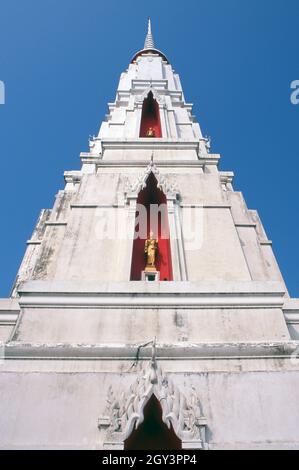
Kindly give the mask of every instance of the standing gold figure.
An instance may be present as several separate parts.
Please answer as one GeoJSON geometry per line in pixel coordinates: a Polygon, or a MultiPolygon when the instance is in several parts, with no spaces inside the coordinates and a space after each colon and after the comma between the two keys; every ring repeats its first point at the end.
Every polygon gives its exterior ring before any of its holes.
{"type": "Polygon", "coordinates": [[[150,233],[150,237],[145,242],[144,252],[147,256],[147,264],[145,270],[146,271],[156,271],[156,267],[155,265],[157,252],[158,250],[158,240],[154,238],[154,235],[152,231],[150,233]]]}
{"type": "Polygon", "coordinates": [[[149,127],[146,134],[147,137],[155,137],[155,131],[153,127],[149,127]]]}

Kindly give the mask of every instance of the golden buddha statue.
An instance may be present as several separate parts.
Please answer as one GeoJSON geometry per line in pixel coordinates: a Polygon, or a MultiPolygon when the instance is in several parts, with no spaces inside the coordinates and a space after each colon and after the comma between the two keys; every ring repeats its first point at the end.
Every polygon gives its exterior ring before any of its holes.
{"type": "Polygon", "coordinates": [[[155,137],[155,131],[153,127],[149,127],[146,134],[146,137],[155,137]]]}
{"type": "Polygon", "coordinates": [[[147,256],[147,262],[146,266],[145,271],[156,271],[156,267],[155,265],[157,252],[158,250],[158,240],[154,238],[154,235],[152,231],[150,233],[150,237],[145,242],[144,252],[147,256]]]}

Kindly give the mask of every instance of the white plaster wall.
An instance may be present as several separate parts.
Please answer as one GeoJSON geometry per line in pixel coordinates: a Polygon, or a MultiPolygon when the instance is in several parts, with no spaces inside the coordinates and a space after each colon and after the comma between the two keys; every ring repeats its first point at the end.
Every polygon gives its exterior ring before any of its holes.
{"type": "Polygon", "coordinates": [[[163,68],[162,59],[158,56],[154,57],[153,55],[149,57],[139,57],[137,60],[138,72],[136,78],[140,80],[161,80],[164,78],[163,73],[163,68]]]}
{"type": "MultiPolygon", "coordinates": [[[[246,281],[251,279],[251,278],[236,230],[231,215],[230,210],[221,208],[203,209],[199,209],[193,208],[193,220],[198,221],[202,219],[203,229],[203,242],[196,245],[185,241],[185,250],[188,280],[239,280],[246,281]]],[[[187,232],[184,237],[188,237],[187,232]]],[[[185,209],[183,209],[183,218],[184,214],[185,209]]]]}
{"type": "Polygon", "coordinates": [[[249,210],[248,209],[242,193],[238,192],[227,191],[226,196],[231,205],[233,219],[238,228],[238,232],[244,253],[253,280],[277,280],[283,282],[283,278],[273,252],[271,244],[268,240],[267,236],[258,214],[257,211],[249,210]]]}
{"type": "MultiPolygon", "coordinates": [[[[79,279],[105,281],[128,281],[128,266],[132,254],[127,252],[126,233],[125,228],[128,221],[128,206],[123,206],[128,180],[132,185],[146,170],[141,166],[121,171],[117,169],[99,169],[97,174],[87,174],[82,176],[80,187],[68,202],[68,209],[63,203],[63,210],[59,204],[52,213],[52,219],[68,223],[68,225],[47,227],[34,275],[38,279],[79,279]],[[70,203],[75,206],[70,210],[70,203]]],[[[188,280],[239,280],[260,279],[272,279],[263,271],[264,261],[254,233],[253,238],[247,241],[251,264],[246,259],[246,243],[245,235],[238,233],[229,209],[225,204],[225,198],[221,187],[218,173],[203,173],[201,168],[192,171],[174,166],[170,169],[164,168],[160,170],[171,182],[176,184],[180,195],[181,205],[180,210],[184,236],[183,244],[185,251],[187,274],[188,280]]]]}
{"type": "Polygon", "coordinates": [[[198,392],[202,391],[202,401],[206,417],[211,424],[210,429],[210,438],[212,442],[212,447],[217,449],[226,448],[273,448],[299,448],[298,435],[299,403],[298,384],[298,373],[284,373],[218,374],[209,374],[205,377],[201,376],[193,377],[186,381],[186,386],[194,385],[198,392]]]}
{"type": "Polygon", "coordinates": [[[77,209],[77,214],[74,215],[72,223],[67,227],[65,236],[60,246],[55,274],[55,279],[59,280],[68,279],[81,279],[98,280],[98,282],[104,282],[109,280],[122,281],[128,281],[127,274],[126,263],[130,263],[130,253],[124,252],[125,243],[125,239],[116,239],[115,227],[117,227],[121,237],[121,231],[124,227],[119,226],[122,221],[125,224],[128,219],[127,214],[128,209],[124,210],[111,207],[97,208],[77,209]],[[115,217],[115,211],[117,211],[117,217],[115,217]],[[123,211],[123,217],[119,214],[123,211]]]}
{"type": "MultiPolygon", "coordinates": [[[[0,445],[1,449],[24,448],[44,449],[49,448],[78,448],[91,449],[100,448],[102,441],[105,437],[97,428],[98,417],[104,414],[109,385],[116,391],[127,389],[136,377],[136,374],[72,373],[2,373],[0,378],[0,407],[1,411],[0,430],[0,445]]],[[[208,423],[208,441],[212,449],[265,448],[299,448],[299,402],[298,398],[299,382],[299,372],[287,372],[273,373],[258,372],[229,374],[213,373],[170,374],[172,379],[188,397],[191,386],[195,387],[200,397],[203,411],[208,423]]]]}
{"type": "MultiPolygon", "coordinates": [[[[14,327],[11,325],[0,325],[0,343],[4,343],[9,340],[9,339],[14,327]]],[[[0,351],[0,358],[1,356],[1,349],[0,351]]]]}
{"type": "MultiPolygon", "coordinates": [[[[128,181],[132,184],[144,173],[145,167],[142,165],[121,169],[100,168],[96,174],[84,174],[76,192],[69,194],[60,192],[51,215],[51,222],[63,222],[67,225],[48,225],[42,236],[42,246],[36,250],[34,275],[35,279],[80,279],[104,281],[127,281],[131,253],[127,252],[124,232],[119,230],[120,226],[125,227],[128,220],[128,206],[123,206],[125,193],[128,181]],[[103,224],[106,224],[107,233],[103,236],[103,224]]],[[[175,166],[168,168],[159,168],[159,169],[171,182],[176,184],[180,195],[180,210],[184,236],[183,244],[185,251],[187,274],[188,280],[282,280],[281,275],[270,246],[260,245],[259,240],[250,215],[240,194],[230,193],[229,199],[233,202],[232,213],[228,208],[226,199],[228,194],[224,192],[221,186],[218,172],[203,172],[201,168],[188,169],[175,166]],[[190,227],[195,236],[195,243],[190,243],[190,227]]],[[[132,150],[136,157],[140,156],[136,150],[132,150]]]]}
{"type": "Polygon", "coordinates": [[[232,215],[234,220],[236,224],[245,224],[252,223],[252,221],[243,197],[242,193],[238,192],[228,191],[226,194],[228,201],[231,205],[232,215]]]}
{"type": "Polygon", "coordinates": [[[251,227],[238,227],[238,232],[240,239],[241,243],[251,276],[253,280],[266,280],[270,279],[269,272],[266,267],[266,264],[264,260],[261,247],[257,238],[255,228],[251,227]]]}
{"type": "MultiPolygon", "coordinates": [[[[168,149],[159,148],[155,149],[155,144],[156,143],[152,142],[153,146],[148,148],[140,146],[140,149],[136,150],[136,149],[121,148],[117,149],[105,149],[103,157],[103,161],[117,161],[122,162],[124,161],[137,162],[135,163],[142,162],[144,166],[144,161],[148,164],[151,160],[152,155],[154,156],[154,160],[157,164],[160,161],[164,162],[166,161],[170,163],[178,160],[183,162],[194,161],[199,161],[195,150],[184,149],[176,148],[174,145],[173,148],[168,149]]],[[[158,147],[158,139],[152,139],[155,140],[158,147]]]]}
{"type": "Polygon", "coordinates": [[[290,323],[288,324],[288,328],[290,335],[291,338],[296,341],[299,341],[299,322],[297,323],[290,323]]]}
{"type": "Polygon", "coordinates": [[[24,309],[22,317],[13,339],[25,343],[54,344],[58,343],[73,344],[100,344],[104,343],[121,344],[142,344],[156,337],[158,342],[169,344],[181,342],[200,343],[223,343],[259,341],[280,341],[289,340],[289,333],[281,310],[272,308],[264,309],[231,309],[227,308],[199,309],[178,308],[174,309],[160,309],[154,308],[92,308],[86,309],[80,308],[56,309],[46,308],[40,309],[28,308],[24,309]]]}
{"type": "MultiPolygon", "coordinates": [[[[113,169],[111,170],[106,170],[104,174],[100,169],[97,174],[85,175],[83,178],[76,198],[75,203],[88,205],[89,204],[96,205],[94,204],[102,205],[113,204],[117,202],[118,189],[122,189],[124,193],[124,181],[121,186],[122,171],[113,169]]],[[[73,211],[72,215],[76,216],[76,213],[73,211]]],[[[80,212],[78,214],[80,217],[80,212]]]]}
{"type": "Polygon", "coordinates": [[[202,170],[195,169],[191,171],[182,169],[172,169],[171,173],[175,179],[180,192],[182,205],[189,204],[216,205],[220,203],[225,203],[219,180],[219,174],[210,174],[202,173],[202,170]]]}
{"type": "Polygon", "coordinates": [[[54,275],[57,264],[59,260],[59,252],[61,248],[63,240],[65,236],[66,226],[48,226],[45,232],[35,265],[34,267],[32,276],[29,278],[38,279],[52,279],[54,275]]]}

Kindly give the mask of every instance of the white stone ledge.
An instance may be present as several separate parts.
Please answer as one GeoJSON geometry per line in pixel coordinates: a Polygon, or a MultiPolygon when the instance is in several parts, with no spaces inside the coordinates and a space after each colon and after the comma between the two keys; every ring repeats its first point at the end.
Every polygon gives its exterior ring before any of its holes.
{"type": "Polygon", "coordinates": [[[290,313],[285,314],[285,319],[288,325],[289,324],[299,324],[299,311],[298,313],[294,313],[290,314],[290,313]]]}
{"type": "Polygon", "coordinates": [[[82,173],[79,169],[79,171],[65,171],[64,174],[64,178],[66,183],[76,184],[81,182],[82,177],[82,173]]]}
{"type": "Polygon", "coordinates": [[[187,282],[160,282],[150,283],[146,282],[106,283],[63,282],[31,281],[21,285],[18,291],[20,296],[19,303],[21,307],[62,308],[91,308],[95,307],[112,308],[182,308],[196,309],[205,308],[277,308],[282,309],[285,301],[285,290],[281,283],[255,282],[234,283],[230,282],[193,283],[187,282]]]}
{"type": "Polygon", "coordinates": [[[45,226],[65,226],[69,223],[65,221],[47,221],[46,223],[45,221],[45,226]]]}
{"type": "Polygon", "coordinates": [[[295,324],[299,324],[299,299],[286,299],[283,308],[285,319],[288,325],[295,324]]]}
{"type": "Polygon", "coordinates": [[[269,246],[273,245],[273,242],[270,240],[259,240],[260,245],[265,246],[269,246]]]}
{"type": "MultiPolygon", "coordinates": [[[[132,88],[141,87],[145,89],[152,85],[155,85],[154,89],[155,88],[159,86],[159,85],[165,89],[166,91],[168,88],[168,79],[132,79],[132,88]]],[[[127,92],[129,91],[127,90],[118,90],[118,93],[127,92]]],[[[157,57],[153,54],[148,54],[148,57],[157,57]]],[[[179,93],[182,94],[181,90],[179,93]]]]}
{"type": "MultiPolygon", "coordinates": [[[[67,281],[63,280],[52,281],[35,280],[24,282],[19,289],[19,293],[30,293],[34,292],[38,293],[105,293],[109,294],[122,293],[127,293],[133,295],[137,293],[147,294],[154,293],[169,293],[182,294],[186,293],[205,294],[227,294],[274,295],[274,294],[283,295],[286,293],[284,283],[277,281],[179,281],[159,282],[151,283],[140,281],[116,282],[104,282],[77,280],[71,280],[67,281]]],[[[293,299],[284,299],[284,306],[287,307],[293,299]]],[[[299,301],[295,299],[297,307],[299,308],[299,301]]]]}
{"type": "Polygon", "coordinates": [[[29,245],[39,245],[43,242],[40,240],[27,240],[26,244],[29,245]]]}
{"type": "Polygon", "coordinates": [[[228,171],[220,171],[220,176],[221,182],[232,182],[235,175],[234,176],[234,172],[228,171]]]}
{"type": "Polygon", "coordinates": [[[19,314],[20,308],[18,300],[19,299],[13,298],[9,298],[5,299],[0,299],[0,315],[6,315],[11,316],[19,314]]]}
{"type": "MultiPolygon", "coordinates": [[[[82,164],[88,164],[95,165],[99,168],[145,168],[148,166],[149,160],[104,160],[96,155],[94,155],[87,153],[80,153],[82,164]]],[[[158,166],[164,168],[198,168],[202,168],[206,165],[217,165],[221,155],[208,154],[204,157],[200,157],[200,159],[197,158],[193,160],[159,160],[158,166]]]]}
{"type": "Polygon", "coordinates": [[[203,204],[193,203],[195,204],[190,203],[186,204],[182,203],[181,202],[180,207],[185,208],[194,208],[213,209],[231,209],[232,206],[229,204],[219,203],[203,204]]]}
{"type": "Polygon", "coordinates": [[[240,222],[242,223],[235,222],[235,226],[238,228],[256,228],[257,224],[255,223],[246,223],[240,222]]]}
{"type": "MultiPolygon", "coordinates": [[[[299,348],[299,341],[289,341],[287,342],[274,342],[260,343],[256,342],[244,343],[203,343],[197,344],[191,343],[169,344],[163,344],[157,345],[156,356],[158,360],[194,360],[212,358],[222,359],[253,358],[290,357],[299,348]]],[[[81,359],[104,360],[120,360],[135,359],[139,344],[48,344],[9,342],[4,347],[4,355],[5,359],[81,359]]],[[[150,359],[152,352],[151,348],[145,348],[140,351],[139,359],[150,359]]]]}
{"type": "Polygon", "coordinates": [[[80,155],[81,162],[85,164],[94,164],[92,165],[99,164],[101,161],[102,157],[98,154],[94,154],[90,152],[81,152],[80,155]]]}
{"type": "Polygon", "coordinates": [[[4,314],[0,312],[0,325],[15,325],[18,318],[18,314],[13,313],[11,314],[4,314]]]}
{"type": "MultiPolygon", "coordinates": [[[[140,160],[142,161],[134,160],[102,160],[97,164],[98,168],[117,168],[121,167],[128,168],[140,168],[144,169],[148,166],[149,162],[148,160],[140,160]]],[[[203,168],[206,163],[207,165],[207,160],[203,159],[197,160],[172,160],[164,161],[160,160],[157,164],[160,168],[203,168]]]]}
{"type": "Polygon", "coordinates": [[[20,309],[19,303],[18,303],[17,299],[0,299],[0,325],[4,326],[11,325],[15,325],[19,315],[20,309]]]}
{"type": "Polygon", "coordinates": [[[175,294],[169,295],[161,294],[157,295],[145,294],[116,294],[112,295],[106,294],[87,294],[83,295],[69,294],[51,294],[47,293],[38,295],[39,294],[22,294],[19,302],[21,307],[28,308],[95,308],[119,308],[168,309],[172,308],[193,309],[222,308],[231,309],[274,308],[281,309],[283,305],[283,295],[279,296],[247,296],[223,294],[224,295],[217,294],[209,296],[204,294],[176,296],[175,294]]]}
{"type": "Polygon", "coordinates": [[[78,204],[72,204],[70,205],[71,209],[88,209],[107,208],[122,208],[126,207],[125,204],[114,204],[116,203],[107,204],[89,203],[90,204],[80,203],[82,204],[76,203],[78,204]]]}
{"type": "MultiPolygon", "coordinates": [[[[96,202],[93,203],[75,203],[70,205],[71,209],[75,209],[80,208],[78,209],[87,208],[93,209],[100,208],[123,208],[127,206],[124,204],[117,204],[113,203],[109,204],[100,204],[96,202]]],[[[180,207],[185,208],[192,208],[213,209],[231,209],[231,205],[226,204],[222,203],[201,204],[197,203],[188,203],[184,204],[180,204],[180,207]]]]}
{"type": "Polygon", "coordinates": [[[114,149],[119,149],[123,150],[128,149],[159,149],[163,150],[164,149],[195,150],[199,150],[199,140],[179,140],[159,138],[139,138],[138,140],[134,139],[130,140],[131,139],[102,139],[101,141],[103,150],[114,149]]]}
{"type": "Polygon", "coordinates": [[[299,313],[299,299],[294,298],[294,299],[289,298],[285,300],[284,304],[284,308],[283,308],[285,313],[299,313]]]}

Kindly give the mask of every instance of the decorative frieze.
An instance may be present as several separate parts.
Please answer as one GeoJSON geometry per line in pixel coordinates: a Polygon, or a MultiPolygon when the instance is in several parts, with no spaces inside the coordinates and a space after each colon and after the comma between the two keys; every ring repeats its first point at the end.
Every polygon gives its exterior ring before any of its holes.
{"type": "Polygon", "coordinates": [[[121,449],[123,445],[128,436],[144,422],[144,408],[153,395],[158,399],[162,410],[162,420],[168,427],[173,429],[175,433],[182,442],[182,448],[201,449],[209,449],[206,440],[206,431],[207,421],[203,415],[200,400],[196,389],[192,386],[188,399],[170,378],[157,364],[155,341],[152,348],[152,357],[150,363],[146,362],[138,365],[138,377],[127,391],[117,392],[110,385],[107,400],[107,405],[104,416],[100,417],[98,423],[99,429],[104,429],[106,433],[104,446],[110,447],[112,443],[121,449]]]}

